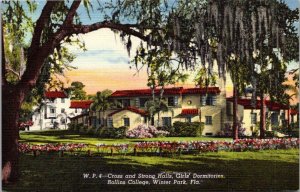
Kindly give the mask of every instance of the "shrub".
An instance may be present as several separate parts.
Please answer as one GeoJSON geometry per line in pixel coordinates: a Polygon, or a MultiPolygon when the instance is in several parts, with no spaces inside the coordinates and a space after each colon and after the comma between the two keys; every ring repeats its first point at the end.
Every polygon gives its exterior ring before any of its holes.
{"type": "Polygon", "coordinates": [[[146,138],[159,137],[163,137],[169,134],[169,132],[161,130],[159,130],[155,127],[153,126],[141,125],[137,125],[139,126],[131,130],[127,131],[126,136],[130,138],[146,138]]]}
{"type": "Polygon", "coordinates": [[[127,127],[121,126],[123,127],[115,128],[100,128],[98,131],[98,133],[96,133],[99,137],[104,138],[125,138],[126,136],[127,127]]]}
{"type": "Polygon", "coordinates": [[[201,136],[202,134],[203,127],[203,123],[197,122],[190,122],[192,123],[186,122],[181,122],[177,121],[173,123],[173,132],[171,132],[171,135],[174,136],[192,137],[194,137],[201,136]]]}
{"type": "Polygon", "coordinates": [[[82,133],[87,133],[88,127],[89,126],[84,125],[86,126],[79,127],[79,132],[82,133]]]}
{"type": "Polygon", "coordinates": [[[88,128],[86,134],[89,135],[93,136],[95,133],[96,128],[94,127],[90,128],[88,128]]]}
{"type": "Polygon", "coordinates": [[[157,127],[158,130],[170,132],[169,133],[168,137],[169,136],[176,136],[174,127],[172,126],[160,126],[162,127],[157,127]]]}
{"type": "Polygon", "coordinates": [[[73,131],[76,129],[76,124],[72,123],[69,123],[68,126],[68,130],[73,131]]]}
{"type": "Polygon", "coordinates": [[[275,135],[274,131],[266,131],[265,133],[265,137],[268,138],[274,138],[275,136],[275,135]]]}
{"type": "MultiPolygon", "coordinates": [[[[224,137],[232,137],[233,133],[233,126],[229,123],[225,123],[225,125],[223,129],[222,127],[220,132],[218,132],[217,136],[224,137]]],[[[238,136],[241,137],[245,136],[245,133],[246,129],[240,126],[242,125],[240,123],[238,126],[238,136]]]]}

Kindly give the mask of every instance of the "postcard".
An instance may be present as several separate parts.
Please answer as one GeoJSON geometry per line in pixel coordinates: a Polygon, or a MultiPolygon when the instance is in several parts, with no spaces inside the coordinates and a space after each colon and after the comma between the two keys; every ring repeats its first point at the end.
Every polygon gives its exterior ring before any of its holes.
{"type": "Polygon", "coordinates": [[[299,13],[297,1],[287,0],[252,1],[180,0],[131,1],[127,0],[73,0],[69,1],[1,1],[2,115],[1,119],[2,129],[2,191],[295,191],[299,190],[299,13]]]}

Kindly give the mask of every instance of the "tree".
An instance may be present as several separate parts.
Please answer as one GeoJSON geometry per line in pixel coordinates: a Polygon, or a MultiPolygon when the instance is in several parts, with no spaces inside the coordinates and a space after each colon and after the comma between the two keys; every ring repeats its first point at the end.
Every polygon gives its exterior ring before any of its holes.
{"type": "MultiPolygon", "coordinates": [[[[261,1],[257,0],[249,1],[236,0],[222,1],[188,1],[182,0],[172,4],[166,2],[142,0],[138,1],[111,1],[100,3],[99,11],[103,16],[103,20],[95,23],[86,25],[80,21],[80,17],[76,12],[81,2],[76,0],[72,2],[56,1],[47,1],[44,6],[38,19],[32,27],[32,32],[28,31],[24,26],[28,18],[22,4],[18,1],[5,1],[3,12],[2,41],[6,38],[7,34],[11,34],[16,38],[25,39],[26,33],[32,34],[30,43],[26,52],[26,68],[20,78],[14,82],[10,82],[7,75],[5,48],[2,43],[2,80],[3,100],[2,104],[3,110],[7,112],[3,121],[3,162],[2,166],[4,182],[12,181],[18,178],[18,133],[17,124],[19,117],[19,111],[23,102],[28,94],[36,87],[43,72],[49,71],[49,67],[61,67],[63,63],[59,59],[66,50],[66,44],[73,44],[75,35],[87,33],[104,28],[109,28],[120,35],[129,53],[132,45],[131,36],[138,37],[147,44],[148,51],[166,50],[176,56],[180,64],[186,68],[191,68],[196,64],[198,56],[203,64],[208,63],[208,70],[212,69],[213,59],[217,60],[220,76],[224,75],[226,63],[225,58],[232,53],[240,57],[244,64],[251,66],[253,71],[253,64],[250,55],[259,48],[261,43],[268,39],[268,47],[279,47],[283,58],[288,61],[295,56],[290,50],[298,50],[297,34],[295,39],[286,41],[287,34],[296,32],[286,25],[294,25],[289,22],[298,17],[298,11],[290,11],[284,3],[275,1],[261,1]],[[210,43],[214,39],[218,42],[216,55],[213,52],[210,43]],[[267,36],[263,35],[268,32],[267,36]]],[[[83,4],[88,14],[92,6],[89,1],[83,0],[83,4]]],[[[142,54],[143,48],[136,52],[137,56],[142,54]]],[[[29,1],[29,9],[34,10],[32,6],[29,1]]]]}
{"type": "Polygon", "coordinates": [[[85,100],[87,97],[86,92],[84,90],[85,85],[81,82],[76,81],[71,83],[71,87],[68,88],[68,92],[70,93],[72,101],[73,100],[85,100]]]}
{"type": "Polygon", "coordinates": [[[160,112],[166,112],[170,111],[170,107],[169,109],[167,102],[164,100],[159,99],[155,98],[154,100],[150,100],[145,103],[146,110],[148,113],[151,123],[151,125],[154,125],[154,122],[153,118],[155,115],[156,113],[158,116],[158,121],[157,126],[160,126],[160,112]]]}
{"type": "Polygon", "coordinates": [[[104,126],[104,114],[106,110],[112,107],[115,103],[111,102],[109,98],[112,93],[112,91],[107,89],[100,92],[97,92],[95,96],[92,98],[93,102],[91,106],[91,109],[96,112],[98,111],[99,113],[99,119],[100,117],[100,112],[102,112],[101,126],[104,126]]]}

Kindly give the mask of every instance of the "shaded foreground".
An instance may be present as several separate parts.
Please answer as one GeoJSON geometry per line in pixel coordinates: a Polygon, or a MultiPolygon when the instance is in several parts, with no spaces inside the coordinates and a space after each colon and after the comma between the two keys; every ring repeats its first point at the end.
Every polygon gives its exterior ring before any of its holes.
{"type": "Polygon", "coordinates": [[[287,150],[273,150],[254,152],[228,152],[208,153],[197,155],[186,155],[179,157],[171,158],[167,157],[129,156],[109,156],[105,157],[69,156],[58,157],[57,153],[51,154],[42,154],[34,158],[31,154],[25,154],[21,155],[20,163],[21,169],[21,180],[16,185],[4,186],[4,189],[11,191],[134,191],[138,190],[147,191],[175,191],[200,190],[209,191],[248,190],[252,191],[257,190],[265,191],[290,190],[297,190],[299,187],[299,153],[298,149],[291,149],[287,150]],[[162,171],[169,172],[188,172],[200,174],[217,174],[224,175],[225,178],[213,179],[202,179],[200,184],[174,185],[122,185],[107,185],[107,178],[92,178],[84,179],[82,174],[87,173],[106,174],[111,173],[120,175],[139,173],[156,175],[162,171]]]}

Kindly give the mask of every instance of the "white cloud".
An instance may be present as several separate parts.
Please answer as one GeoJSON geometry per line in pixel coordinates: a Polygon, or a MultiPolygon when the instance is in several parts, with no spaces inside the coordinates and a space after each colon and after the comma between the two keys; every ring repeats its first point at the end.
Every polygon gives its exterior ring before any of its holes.
{"type": "Polygon", "coordinates": [[[78,69],[106,68],[118,65],[118,67],[129,68],[128,62],[133,59],[132,55],[134,55],[136,49],[140,43],[139,39],[135,37],[131,37],[132,45],[131,54],[131,58],[129,58],[126,48],[126,46],[122,43],[118,34],[114,34],[111,30],[107,29],[102,29],[86,34],[80,36],[79,38],[83,40],[87,49],[86,53],[76,48],[70,48],[71,51],[77,55],[76,59],[72,63],[73,66],[78,67],[78,69]]]}

